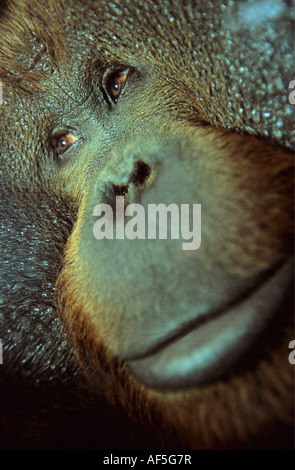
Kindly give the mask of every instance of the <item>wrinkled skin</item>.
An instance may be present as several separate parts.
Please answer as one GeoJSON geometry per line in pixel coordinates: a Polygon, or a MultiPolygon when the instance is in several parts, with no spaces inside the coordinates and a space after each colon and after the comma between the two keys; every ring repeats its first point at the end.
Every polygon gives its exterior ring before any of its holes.
{"type": "Polygon", "coordinates": [[[288,3],[282,5],[275,17],[266,17],[265,27],[255,23],[243,2],[225,7],[208,2],[170,2],[141,1],[120,3],[54,1],[47,3],[8,2],[2,13],[0,49],[0,71],[4,101],[0,109],[2,195],[1,216],[1,333],[4,349],[1,379],[3,440],[5,448],[189,448],[196,449],[287,448],[292,447],[293,412],[293,368],[288,362],[288,343],[293,339],[292,318],[293,147],[292,110],[286,99],[289,69],[273,65],[292,52],[288,3]],[[115,199],[118,195],[147,209],[149,204],[202,204],[202,242],[198,250],[182,251],[180,240],[96,239],[93,234],[95,205],[107,202],[115,211],[115,199]],[[118,79],[123,89],[117,97],[118,79]]]}

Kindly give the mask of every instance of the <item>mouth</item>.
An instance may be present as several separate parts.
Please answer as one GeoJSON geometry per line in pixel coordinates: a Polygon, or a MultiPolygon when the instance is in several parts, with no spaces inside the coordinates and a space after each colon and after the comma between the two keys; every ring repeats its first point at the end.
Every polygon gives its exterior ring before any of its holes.
{"type": "Polygon", "coordinates": [[[274,315],[285,298],[292,278],[293,271],[292,262],[287,262],[247,297],[226,309],[212,315],[208,315],[201,323],[187,331],[187,329],[162,343],[152,352],[127,361],[131,373],[141,382],[151,388],[162,390],[175,390],[195,386],[199,386],[217,379],[228,371],[242,357],[246,354],[274,315]]]}

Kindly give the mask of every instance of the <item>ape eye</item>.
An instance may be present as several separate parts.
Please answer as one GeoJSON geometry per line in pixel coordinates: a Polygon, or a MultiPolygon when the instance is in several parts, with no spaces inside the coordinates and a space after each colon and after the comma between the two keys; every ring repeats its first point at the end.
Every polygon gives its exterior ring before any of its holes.
{"type": "Polygon", "coordinates": [[[116,103],[119,97],[124,89],[127,79],[129,71],[130,70],[126,69],[112,74],[108,77],[106,85],[107,85],[107,91],[112,101],[116,103]]]}
{"type": "Polygon", "coordinates": [[[61,133],[55,134],[52,140],[52,145],[56,152],[58,156],[63,154],[68,150],[69,150],[71,146],[81,139],[81,135],[78,135],[71,132],[65,132],[61,133]]]}

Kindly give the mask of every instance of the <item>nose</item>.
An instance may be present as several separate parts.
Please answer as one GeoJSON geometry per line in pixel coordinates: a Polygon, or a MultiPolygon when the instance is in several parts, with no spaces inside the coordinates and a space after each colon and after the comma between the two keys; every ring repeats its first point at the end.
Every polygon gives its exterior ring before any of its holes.
{"type": "Polygon", "coordinates": [[[161,195],[161,188],[165,187],[165,191],[174,192],[176,186],[169,183],[177,177],[175,170],[179,165],[179,153],[178,142],[169,142],[164,137],[158,136],[136,138],[135,142],[128,143],[120,148],[116,148],[113,152],[99,176],[100,184],[102,184],[106,195],[105,202],[112,206],[116,196],[125,196],[125,203],[140,203],[144,204],[144,200],[147,202],[151,197],[155,199],[155,202],[162,202],[161,195]]]}

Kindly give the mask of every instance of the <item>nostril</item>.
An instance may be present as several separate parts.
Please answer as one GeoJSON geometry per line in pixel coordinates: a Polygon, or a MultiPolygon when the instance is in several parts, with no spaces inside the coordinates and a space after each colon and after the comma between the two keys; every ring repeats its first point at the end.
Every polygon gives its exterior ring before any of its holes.
{"type": "Polygon", "coordinates": [[[131,175],[129,182],[134,184],[135,186],[139,186],[144,184],[149,178],[151,174],[152,170],[150,166],[144,162],[142,161],[137,161],[134,166],[134,169],[131,175]]]}
{"type": "Polygon", "coordinates": [[[119,196],[123,196],[126,204],[127,202],[128,204],[129,196],[129,186],[127,185],[118,185],[112,183],[104,184],[102,188],[101,186],[102,198],[102,203],[107,204],[113,208],[114,210],[116,202],[116,197],[119,196]]]}
{"type": "Polygon", "coordinates": [[[127,185],[114,185],[113,188],[113,195],[114,197],[119,196],[126,196],[128,194],[129,190],[129,186],[127,185]]]}

